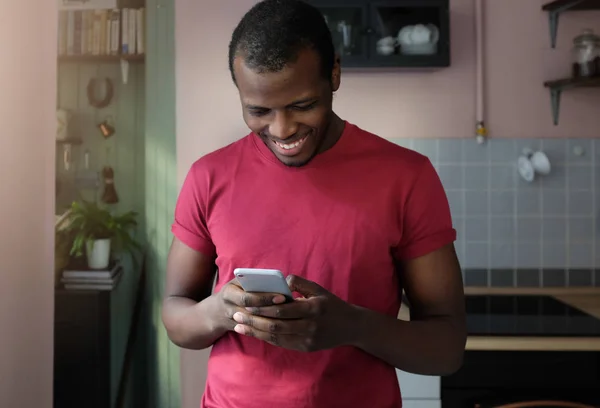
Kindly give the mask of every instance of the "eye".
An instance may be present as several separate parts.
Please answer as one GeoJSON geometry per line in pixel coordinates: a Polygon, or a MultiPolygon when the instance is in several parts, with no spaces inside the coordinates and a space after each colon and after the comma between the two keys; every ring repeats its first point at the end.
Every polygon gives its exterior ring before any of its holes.
{"type": "Polygon", "coordinates": [[[266,115],[269,111],[268,109],[250,109],[249,111],[249,115],[258,117],[266,115]]]}
{"type": "Polygon", "coordinates": [[[307,105],[299,106],[293,106],[292,108],[295,110],[302,111],[306,111],[310,110],[316,106],[317,102],[316,101],[307,105]]]}

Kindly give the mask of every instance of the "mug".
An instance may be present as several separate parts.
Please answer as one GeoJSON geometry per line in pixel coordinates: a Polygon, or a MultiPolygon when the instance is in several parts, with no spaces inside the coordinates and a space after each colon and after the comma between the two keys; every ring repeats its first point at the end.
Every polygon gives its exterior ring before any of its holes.
{"type": "Polygon", "coordinates": [[[100,128],[101,133],[104,138],[108,138],[114,134],[115,132],[115,128],[107,122],[109,121],[107,120],[104,121],[98,125],[99,130],[100,128]]]}

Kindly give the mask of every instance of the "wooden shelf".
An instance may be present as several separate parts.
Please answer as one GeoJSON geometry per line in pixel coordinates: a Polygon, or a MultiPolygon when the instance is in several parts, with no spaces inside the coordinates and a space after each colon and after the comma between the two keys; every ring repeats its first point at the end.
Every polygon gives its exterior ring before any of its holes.
{"type": "Polygon", "coordinates": [[[550,88],[559,88],[562,90],[573,88],[584,87],[596,87],[600,86],[600,77],[593,77],[591,78],[568,78],[549,81],[544,82],[544,86],[550,88]]]}
{"type": "Polygon", "coordinates": [[[553,121],[555,125],[557,125],[559,116],[561,95],[563,91],[576,88],[587,88],[600,87],[600,77],[593,77],[589,78],[567,78],[549,81],[544,82],[544,86],[550,89],[553,121]]]}
{"type": "Polygon", "coordinates": [[[132,63],[143,63],[145,60],[145,54],[135,54],[133,55],[62,55],[58,56],[58,61],[61,62],[88,63],[118,63],[123,59],[132,63]]]}
{"type": "Polygon", "coordinates": [[[552,11],[583,10],[596,10],[600,9],[600,0],[556,0],[545,4],[541,7],[545,11],[552,11]]]}
{"type": "Polygon", "coordinates": [[[70,139],[60,140],[56,140],[56,144],[61,145],[78,145],[82,144],[82,140],[81,139],[69,138],[70,139]]]}
{"type": "Polygon", "coordinates": [[[558,28],[559,17],[561,13],[571,11],[600,10],[600,0],[556,0],[545,4],[542,6],[542,10],[548,12],[550,32],[551,42],[551,47],[556,48],[556,40],[558,28]]]}

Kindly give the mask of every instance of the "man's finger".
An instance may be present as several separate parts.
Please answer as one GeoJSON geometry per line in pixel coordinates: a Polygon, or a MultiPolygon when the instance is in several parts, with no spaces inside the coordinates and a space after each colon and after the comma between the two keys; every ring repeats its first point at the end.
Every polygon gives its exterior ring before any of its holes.
{"type": "Polygon", "coordinates": [[[279,319],[301,319],[316,316],[316,312],[317,308],[315,307],[316,301],[313,297],[312,299],[297,299],[292,302],[280,305],[257,307],[248,307],[246,310],[253,315],[279,319]]]}
{"type": "Polygon", "coordinates": [[[325,291],[321,286],[314,282],[305,279],[296,275],[290,275],[286,278],[288,285],[293,292],[297,292],[307,298],[320,295],[325,291]]]}
{"type": "Polygon", "coordinates": [[[312,335],[315,331],[315,323],[311,320],[306,319],[286,320],[272,319],[248,314],[241,312],[237,312],[233,315],[233,319],[238,323],[267,333],[284,334],[307,335],[312,335]]]}
{"type": "Polygon", "coordinates": [[[315,351],[315,342],[313,336],[301,336],[293,334],[270,333],[262,331],[247,325],[238,324],[233,328],[236,332],[242,335],[253,337],[271,344],[275,346],[297,351],[306,352],[315,351]]]}
{"type": "Polygon", "coordinates": [[[311,341],[307,341],[306,338],[292,334],[286,334],[265,332],[247,325],[237,324],[234,329],[237,333],[264,341],[278,347],[281,347],[293,350],[302,351],[309,351],[309,348],[312,343],[311,341]]]}
{"type": "Polygon", "coordinates": [[[238,333],[246,336],[253,337],[279,347],[281,346],[281,335],[261,331],[250,326],[249,326],[239,324],[234,327],[234,330],[238,333]]]}
{"type": "Polygon", "coordinates": [[[282,296],[271,293],[255,293],[245,292],[243,289],[236,285],[232,284],[233,285],[227,285],[222,289],[224,290],[223,297],[225,301],[229,302],[241,307],[257,307],[274,305],[281,301],[282,296]]]}

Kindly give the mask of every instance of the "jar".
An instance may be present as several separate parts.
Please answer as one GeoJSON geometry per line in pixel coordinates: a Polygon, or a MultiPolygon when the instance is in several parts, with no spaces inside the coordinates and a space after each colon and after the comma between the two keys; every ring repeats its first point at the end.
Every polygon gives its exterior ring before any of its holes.
{"type": "Polygon", "coordinates": [[[589,77],[600,76],[600,37],[594,33],[592,29],[585,29],[581,34],[574,39],[573,54],[573,77],[589,77]]]}

